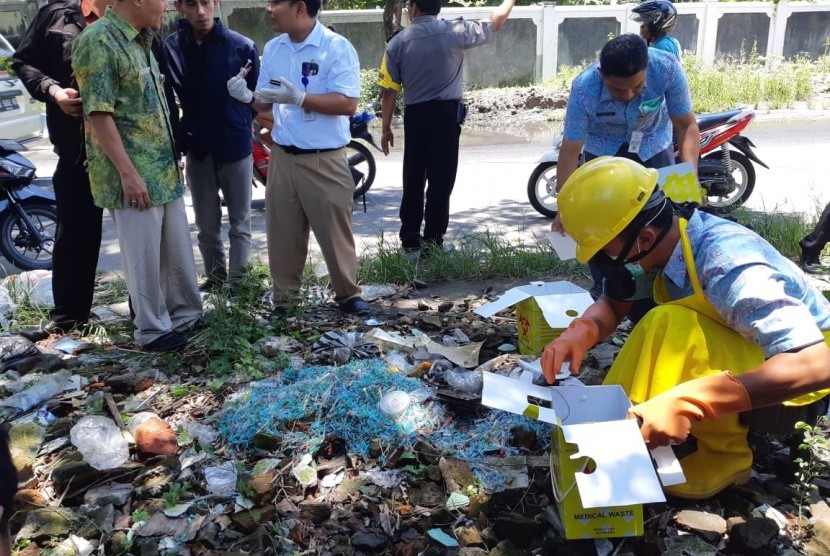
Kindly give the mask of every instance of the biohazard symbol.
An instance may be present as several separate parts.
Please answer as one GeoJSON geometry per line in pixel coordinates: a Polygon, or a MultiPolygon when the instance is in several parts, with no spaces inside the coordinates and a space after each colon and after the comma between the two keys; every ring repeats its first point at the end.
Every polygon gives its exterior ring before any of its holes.
{"type": "Polygon", "coordinates": [[[688,173],[681,175],[677,173],[673,173],[667,176],[663,189],[665,193],[669,198],[678,203],[689,202],[701,203],[706,190],[701,189],[694,174],[688,173]]]}
{"type": "Polygon", "coordinates": [[[527,317],[523,315],[518,322],[521,332],[522,336],[527,336],[529,332],[530,328],[530,323],[527,317]]]}

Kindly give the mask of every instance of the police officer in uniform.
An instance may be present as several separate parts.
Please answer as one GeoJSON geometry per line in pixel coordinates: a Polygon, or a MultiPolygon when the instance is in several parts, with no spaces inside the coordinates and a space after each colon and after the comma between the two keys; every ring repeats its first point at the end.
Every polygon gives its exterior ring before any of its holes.
{"type": "MultiPolygon", "coordinates": [[[[489,21],[439,20],[440,0],[412,0],[408,5],[412,24],[394,36],[388,43],[385,58],[389,79],[403,86],[405,103],[404,124],[405,141],[403,176],[403,194],[400,211],[401,226],[400,237],[404,251],[417,252],[424,248],[441,248],[449,219],[449,200],[454,184],[457,168],[460,127],[466,111],[461,103],[464,50],[487,43],[506,21],[514,4],[514,0],[506,0],[490,14],[489,21]],[[426,187],[426,207],[423,201],[426,187]],[[425,228],[421,236],[422,221],[425,228]]],[[[382,95],[382,147],[386,155],[395,142],[391,124],[397,92],[394,88],[386,88],[382,95]]]]}

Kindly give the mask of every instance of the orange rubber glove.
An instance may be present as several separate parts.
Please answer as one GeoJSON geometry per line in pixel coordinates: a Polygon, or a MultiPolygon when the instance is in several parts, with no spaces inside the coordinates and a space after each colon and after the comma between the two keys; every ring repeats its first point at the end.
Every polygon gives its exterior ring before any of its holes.
{"type": "Polygon", "coordinates": [[[725,415],[749,411],[752,407],[750,397],[744,386],[728,370],[719,373],[692,380],[678,385],[647,401],[632,407],[628,413],[628,417],[642,419],[641,431],[648,448],[684,442],[688,437],[693,421],[714,420],[725,415]]]}
{"type": "Polygon", "coordinates": [[[570,361],[570,372],[575,375],[579,375],[579,369],[587,351],[599,341],[600,330],[598,325],[593,319],[583,317],[574,319],[569,326],[560,336],[549,343],[542,352],[541,365],[548,384],[554,384],[556,375],[565,361],[570,361]]]}

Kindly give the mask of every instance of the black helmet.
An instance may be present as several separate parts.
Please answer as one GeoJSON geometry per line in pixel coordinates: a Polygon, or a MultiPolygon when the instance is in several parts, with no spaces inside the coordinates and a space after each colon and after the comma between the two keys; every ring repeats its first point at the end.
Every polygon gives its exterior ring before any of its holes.
{"type": "Polygon", "coordinates": [[[673,4],[667,0],[648,0],[631,9],[634,13],[632,19],[637,22],[646,23],[650,34],[654,36],[658,36],[667,33],[673,29],[677,20],[677,11],[673,4]]]}

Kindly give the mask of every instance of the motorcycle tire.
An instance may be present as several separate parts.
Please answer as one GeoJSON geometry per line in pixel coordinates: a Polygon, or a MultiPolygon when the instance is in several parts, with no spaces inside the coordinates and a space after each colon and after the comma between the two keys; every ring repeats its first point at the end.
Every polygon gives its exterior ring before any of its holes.
{"type": "Polygon", "coordinates": [[[0,222],[0,252],[16,267],[23,270],[52,270],[52,254],[57,228],[57,210],[55,205],[40,201],[25,202],[22,206],[33,225],[37,228],[43,239],[42,241],[31,239],[31,235],[24,221],[13,212],[7,212],[0,222]]]}
{"type": "Polygon", "coordinates": [[[530,176],[527,187],[527,191],[528,197],[533,208],[543,215],[552,218],[556,217],[557,213],[556,190],[556,162],[543,162],[536,167],[530,176]]]}
{"type": "MultiPolygon", "coordinates": [[[[739,151],[729,150],[733,168],[733,175],[738,183],[736,190],[726,197],[711,196],[707,196],[707,205],[722,214],[728,214],[744,204],[752,193],[754,189],[756,178],[755,170],[749,158],[739,151]]],[[[715,151],[703,157],[703,159],[713,159],[720,160],[722,156],[720,151],[715,151]]]]}
{"type": "Polygon", "coordinates": [[[355,182],[355,190],[353,196],[356,199],[365,194],[369,189],[373,183],[376,173],[376,162],[370,150],[363,144],[357,141],[352,140],[346,147],[346,153],[350,169],[355,182]]]}

